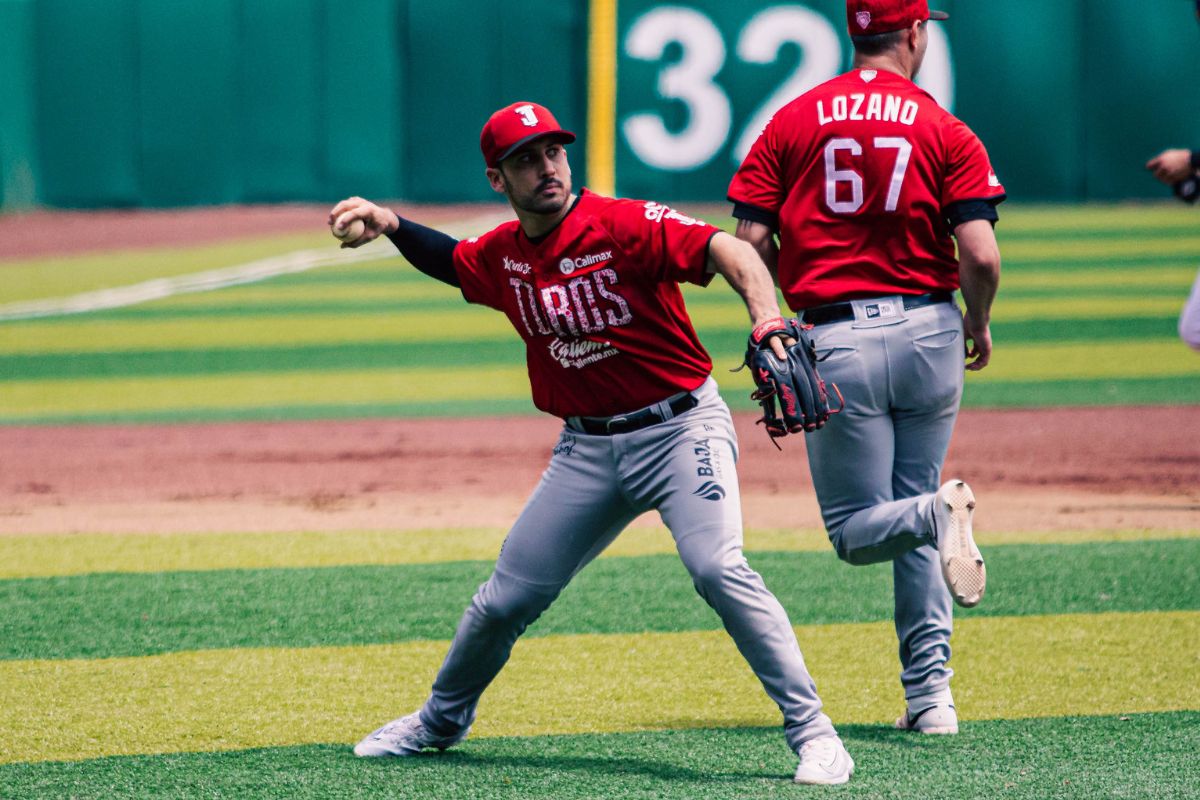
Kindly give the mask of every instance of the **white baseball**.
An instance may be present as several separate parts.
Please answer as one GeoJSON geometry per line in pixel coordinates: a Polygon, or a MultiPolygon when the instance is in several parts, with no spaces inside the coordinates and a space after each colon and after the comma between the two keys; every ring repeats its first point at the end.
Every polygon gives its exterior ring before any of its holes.
{"type": "Polygon", "coordinates": [[[362,236],[365,231],[365,223],[360,219],[356,218],[345,224],[345,228],[339,228],[336,222],[331,229],[334,237],[344,242],[353,242],[362,236]]]}

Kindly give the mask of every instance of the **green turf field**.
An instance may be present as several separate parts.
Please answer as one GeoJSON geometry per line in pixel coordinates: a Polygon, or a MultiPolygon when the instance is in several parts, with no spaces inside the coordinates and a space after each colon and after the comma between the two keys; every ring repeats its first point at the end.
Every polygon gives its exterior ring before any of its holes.
{"type": "MultiPolygon", "coordinates": [[[[435,532],[344,534],[349,563],[331,562],[330,534],[255,534],[211,542],[206,534],[0,537],[0,710],[0,797],[362,797],[738,797],[806,796],[788,781],[793,765],[774,709],[673,556],[651,531],[635,531],[628,546],[598,560],[531,629],[484,700],[473,736],[453,753],[384,764],[353,759],[347,748],[372,727],[421,703],[464,602],[488,571],[488,560],[457,561],[435,532]]],[[[1132,533],[1086,532],[988,546],[991,589],[986,606],[958,614],[955,640],[956,698],[964,717],[959,738],[913,739],[888,728],[900,706],[890,614],[890,573],[885,567],[851,568],[802,541],[778,550],[779,533],[752,531],[749,556],[788,609],[828,707],[860,765],[854,781],[838,797],[911,797],[1192,797],[1200,777],[1194,754],[1200,728],[1200,530],[1140,541],[1132,533]]],[[[497,546],[498,530],[458,533],[497,546]]]]}
{"type": "MultiPolygon", "coordinates": [[[[889,727],[902,708],[891,618],[890,569],[840,565],[820,531],[749,531],[746,551],[791,616],[823,698],[859,767],[849,786],[797,788],[777,713],[684,572],[663,530],[634,527],[574,582],[517,646],[512,663],[485,695],[472,737],[451,752],[397,761],[355,760],[349,747],[372,728],[417,706],[424,698],[462,608],[487,573],[504,534],[497,529],[277,533],[0,535],[0,798],[733,798],[1196,798],[1200,789],[1200,529],[983,533],[990,575],[987,602],[957,615],[952,663],[963,726],[959,737],[913,737],[889,727]]],[[[0,323],[0,423],[252,420],[479,413],[478,387],[491,391],[487,412],[531,413],[520,342],[504,320],[387,257],[106,311],[0,323]]],[[[1200,264],[1200,229],[1193,209],[1162,207],[1003,207],[999,230],[1005,269],[995,314],[993,366],[968,378],[967,406],[1197,403],[1200,359],[1176,339],[1175,319],[1200,264]]],[[[159,250],[1,264],[0,311],[10,304],[185,275],[332,244],[320,232],[180,251],[159,250]]],[[[745,312],[720,282],[686,292],[697,327],[720,367],[737,363],[746,333],[745,312]]],[[[722,378],[731,406],[747,408],[745,374],[722,378]]]]}
{"type": "MultiPolygon", "coordinates": [[[[222,290],[182,295],[113,310],[0,323],[0,423],[324,418],[472,413],[479,406],[473,392],[487,385],[490,411],[532,414],[521,343],[502,315],[463,303],[458,293],[415,272],[395,256],[358,263],[336,265],[222,290]]],[[[1190,403],[1200,396],[1200,360],[1175,337],[1176,318],[1200,263],[1200,232],[1192,209],[1172,206],[1024,207],[1006,206],[998,229],[1004,258],[1002,288],[994,313],[995,356],[988,370],[968,377],[965,406],[1190,403]]],[[[49,298],[241,264],[274,255],[333,246],[320,230],[314,234],[204,247],[5,263],[0,304],[49,298]]],[[[688,288],[687,297],[696,326],[719,367],[736,365],[744,345],[747,318],[735,295],[719,280],[706,290],[688,288]]],[[[729,375],[721,379],[731,406],[748,409],[749,378],[729,375]]],[[[385,256],[391,246],[381,242],[376,252],[385,256]]]]}

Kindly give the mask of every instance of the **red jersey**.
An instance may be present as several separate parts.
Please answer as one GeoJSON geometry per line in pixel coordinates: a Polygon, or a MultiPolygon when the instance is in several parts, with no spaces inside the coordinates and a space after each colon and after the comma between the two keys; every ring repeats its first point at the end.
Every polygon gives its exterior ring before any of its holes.
{"type": "Polygon", "coordinates": [[[706,270],[708,244],[718,229],[656,203],[603,197],[583,189],[575,206],[549,235],[532,242],[514,220],[478,237],[459,242],[454,252],[455,266],[465,299],[503,311],[525,343],[534,405],[557,416],[609,416],[651,405],[677,393],[698,388],[711,373],[712,363],[689,320],[678,283],[684,281],[706,286],[712,276],[706,270]]]}
{"type": "Polygon", "coordinates": [[[735,175],[729,188],[729,200],[763,212],[764,219],[778,220],[780,243],[778,281],[792,310],[854,298],[894,294],[915,294],[959,288],[958,263],[944,212],[952,204],[971,199],[998,203],[1006,194],[990,165],[984,146],[971,130],[912,82],[891,72],[855,69],[818,86],[789,103],[774,115],[735,175]]]}

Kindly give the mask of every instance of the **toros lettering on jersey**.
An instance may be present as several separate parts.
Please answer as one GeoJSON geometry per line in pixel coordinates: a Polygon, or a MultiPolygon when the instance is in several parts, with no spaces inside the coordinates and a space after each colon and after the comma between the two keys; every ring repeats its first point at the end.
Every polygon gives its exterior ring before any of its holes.
{"type": "Polygon", "coordinates": [[[830,108],[826,110],[824,100],[818,100],[816,104],[819,125],[823,126],[834,121],[872,121],[893,122],[909,126],[914,125],[920,106],[913,100],[887,94],[873,92],[869,94],[861,93],[854,93],[847,95],[836,95],[830,101],[830,108]]]}
{"type": "Polygon", "coordinates": [[[509,284],[514,290],[521,319],[529,336],[554,335],[562,339],[574,339],[599,333],[608,328],[627,326],[633,319],[629,304],[613,287],[620,282],[614,269],[605,267],[571,279],[563,283],[552,284],[538,289],[528,282],[514,276],[509,276],[509,284]]]}

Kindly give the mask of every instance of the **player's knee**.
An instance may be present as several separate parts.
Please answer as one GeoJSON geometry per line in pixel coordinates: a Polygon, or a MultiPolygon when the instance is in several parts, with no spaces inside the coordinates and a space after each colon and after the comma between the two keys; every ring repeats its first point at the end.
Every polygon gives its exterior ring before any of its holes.
{"type": "Polygon", "coordinates": [[[851,564],[855,563],[852,557],[851,551],[848,549],[841,526],[838,526],[827,529],[827,534],[833,548],[839,559],[851,564]]]}
{"type": "Polygon", "coordinates": [[[523,628],[534,621],[553,601],[556,594],[536,591],[532,587],[514,580],[497,579],[494,575],[477,593],[473,601],[474,606],[479,613],[493,624],[504,626],[515,626],[523,628]]]}
{"type": "Polygon", "coordinates": [[[695,560],[687,564],[694,586],[699,594],[706,598],[726,594],[732,586],[745,582],[748,576],[753,574],[744,557],[739,553],[729,553],[715,554],[709,558],[695,560]]]}

